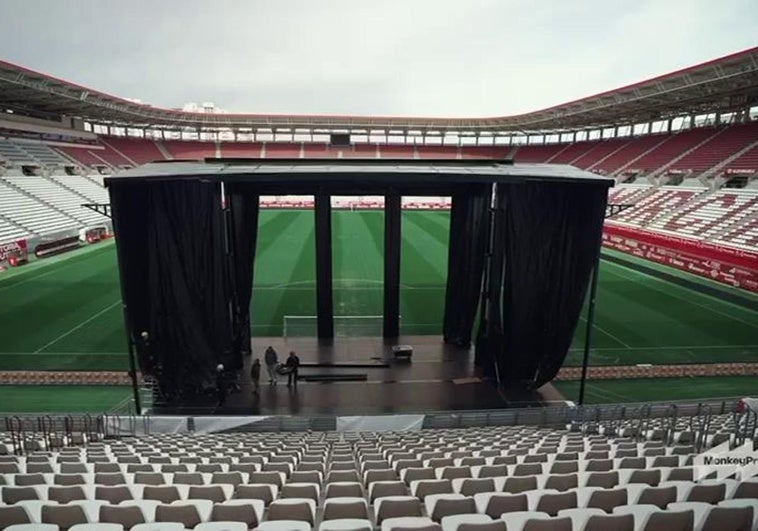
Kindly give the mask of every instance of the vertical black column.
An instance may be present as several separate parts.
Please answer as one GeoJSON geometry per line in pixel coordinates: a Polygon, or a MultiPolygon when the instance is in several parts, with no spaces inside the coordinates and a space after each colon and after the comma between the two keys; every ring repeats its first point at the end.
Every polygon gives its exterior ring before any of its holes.
{"type": "Polygon", "coordinates": [[[317,333],[319,339],[332,339],[334,335],[333,300],[332,287],[332,246],[331,213],[330,194],[316,193],[314,203],[315,225],[316,261],[317,315],[317,333]]]}
{"type": "Polygon", "coordinates": [[[388,338],[399,337],[399,302],[400,268],[401,220],[401,196],[396,193],[385,195],[385,218],[384,241],[384,298],[383,321],[383,337],[388,338]]]}

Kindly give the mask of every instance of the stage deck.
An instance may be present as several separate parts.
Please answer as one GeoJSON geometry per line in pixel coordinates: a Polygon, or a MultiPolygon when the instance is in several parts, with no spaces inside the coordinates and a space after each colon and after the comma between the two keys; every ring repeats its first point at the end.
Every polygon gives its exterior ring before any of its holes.
{"type": "Polygon", "coordinates": [[[241,392],[229,394],[225,407],[214,407],[214,397],[178,408],[156,408],[156,413],[251,415],[365,415],[419,413],[454,410],[491,409],[545,405],[549,402],[564,401],[563,397],[550,383],[533,392],[498,390],[494,382],[480,378],[473,365],[473,349],[464,349],[444,344],[439,336],[407,336],[387,343],[381,338],[337,338],[332,345],[319,344],[315,338],[252,338],[253,356],[245,358],[245,366],[240,376],[241,392]],[[295,388],[287,388],[287,376],[279,376],[278,385],[269,385],[263,358],[265,350],[270,344],[275,348],[282,363],[292,349],[301,359],[300,380],[295,388]],[[314,375],[349,375],[366,375],[366,381],[311,382],[302,380],[314,375]],[[249,378],[250,365],[255,357],[262,362],[260,395],[254,396],[249,378]],[[392,345],[411,345],[414,349],[411,361],[394,360],[392,345]],[[349,364],[349,367],[310,367],[309,364],[349,364]]]}

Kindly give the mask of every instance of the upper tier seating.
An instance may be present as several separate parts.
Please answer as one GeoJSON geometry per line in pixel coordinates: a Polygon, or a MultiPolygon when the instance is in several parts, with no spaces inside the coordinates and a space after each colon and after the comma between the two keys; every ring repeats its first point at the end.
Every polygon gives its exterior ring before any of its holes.
{"type": "Polygon", "coordinates": [[[624,147],[630,142],[625,138],[618,138],[616,139],[605,139],[597,142],[586,152],[574,160],[571,164],[582,169],[594,169],[596,165],[624,147]]]}
{"type": "Polygon", "coordinates": [[[723,189],[712,193],[701,196],[668,214],[664,214],[651,223],[647,228],[672,232],[685,236],[706,239],[712,239],[730,226],[741,224],[745,219],[758,214],[758,191],[746,190],[723,189]]]}
{"type": "Polygon", "coordinates": [[[690,171],[697,173],[704,171],[723,161],[758,140],[758,123],[752,123],[731,126],[724,128],[706,142],[679,160],[671,166],[669,170],[690,171]]]}
{"type": "Polygon", "coordinates": [[[264,149],[266,158],[301,158],[301,151],[302,143],[269,142],[265,144],[264,149]]]}
{"type": "Polygon", "coordinates": [[[173,140],[164,140],[161,143],[174,159],[181,160],[199,160],[207,158],[216,158],[216,144],[213,142],[206,142],[192,141],[192,142],[173,140]]]}
{"type": "Polygon", "coordinates": [[[43,166],[62,166],[66,165],[68,161],[58,153],[45,144],[31,141],[27,142],[18,140],[15,141],[16,145],[25,151],[43,166]]]}
{"type": "Polygon", "coordinates": [[[147,139],[116,137],[101,137],[100,140],[103,145],[124,156],[134,163],[139,164],[143,164],[154,161],[165,160],[166,158],[157,146],[154,141],[147,139]]]}
{"type": "Polygon", "coordinates": [[[635,206],[620,213],[613,218],[614,221],[641,227],[646,226],[660,216],[668,213],[682,206],[694,197],[706,192],[706,188],[696,188],[674,187],[665,186],[655,190],[638,201],[635,206]]]}
{"type": "Polygon", "coordinates": [[[220,145],[221,158],[261,158],[263,143],[237,142],[221,142],[220,145]]]}
{"type": "Polygon", "coordinates": [[[95,154],[94,148],[85,148],[83,147],[79,148],[59,146],[56,149],[65,155],[74,160],[80,165],[88,167],[99,167],[109,165],[101,158],[95,154]]]}
{"type": "Polygon", "coordinates": [[[633,164],[635,160],[654,148],[668,138],[668,135],[646,135],[629,139],[627,143],[621,148],[603,160],[598,162],[592,169],[603,174],[610,174],[620,169],[629,164],[633,164]]]}
{"type": "Polygon", "coordinates": [[[568,144],[545,144],[541,145],[526,145],[520,146],[515,150],[514,160],[517,162],[532,163],[541,163],[548,162],[560,152],[567,148],[568,144]]]}
{"type": "Polygon", "coordinates": [[[738,157],[727,164],[725,168],[726,171],[733,170],[744,171],[747,173],[758,173],[758,145],[756,145],[738,157]]]}
{"type": "Polygon", "coordinates": [[[16,139],[0,139],[0,160],[4,159],[9,162],[18,165],[65,166],[68,161],[58,153],[45,144],[40,142],[16,139]]]}
{"type": "Polygon", "coordinates": [[[711,127],[704,127],[675,133],[667,136],[668,137],[628,166],[627,171],[642,172],[649,172],[660,168],[711,137],[720,131],[711,127]]]}

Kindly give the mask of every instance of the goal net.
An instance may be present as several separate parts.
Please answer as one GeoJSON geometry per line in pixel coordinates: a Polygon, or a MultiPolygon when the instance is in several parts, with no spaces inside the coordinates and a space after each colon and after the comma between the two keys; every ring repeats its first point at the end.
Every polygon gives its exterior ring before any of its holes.
{"type": "MultiPolygon", "coordinates": [[[[348,338],[353,337],[381,337],[383,333],[383,315],[369,315],[367,316],[334,316],[334,337],[348,338]]],[[[294,316],[284,315],[283,334],[285,338],[296,338],[317,337],[317,316],[294,316]]]]}

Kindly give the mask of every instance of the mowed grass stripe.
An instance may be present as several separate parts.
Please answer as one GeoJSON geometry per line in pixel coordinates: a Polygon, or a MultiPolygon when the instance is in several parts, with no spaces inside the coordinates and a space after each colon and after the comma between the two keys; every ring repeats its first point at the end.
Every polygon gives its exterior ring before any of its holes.
{"type": "Polygon", "coordinates": [[[383,292],[382,288],[384,265],[383,259],[384,219],[384,211],[360,211],[356,212],[336,211],[332,221],[334,296],[334,307],[335,315],[342,316],[381,315],[383,311],[383,292]],[[375,283],[377,289],[365,289],[367,283],[375,283]],[[351,284],[356,287],[361,289],[351,289],[351,284]]]}
{"type": "MultiPolygon", "coordinates": [[[[758,376],[717,376],[715,377],[694,377],[688,378],[596,380],[587,382],[585,392],[585,403],[589,404],[643,402],[653,400],[659,401],[726,398],[737,396],[749,396],[758,386],[758,376]]],[[[580,381],[554,381],[553,385],[569,400],[576,401],[578,397],[580,381]]]]}
{"type": "MultiPolygon", "coordinates": [[[[117,279],[114,247],[109,247],[110,252],[95,253],[88,255],[86,260],[71,261],[60,268],[58,264],[51,265],[54,269],[42,279],[38,278],[25,285],[20,292],[14,291],[13,295],[3,294],[0,301],[0,350],[8,352],[33,352],[48,345],[52,341],[86,321],[96,314],[120,299],[120,291],[117,279]]],[[[120,318],[120,313],[117,309],[89,322],[78,332],[99,334],[123,328],[120,318]]],[[[78,343],[79,334],[70,334],[69,338],[74,339],[73,352],[87,352],[90,345],[78,343]]],[[[119,344],[103,345],[102,350],[110,352],[119,351],[125,347],[122,340],[119,344]]],[[[55,345],[55,351],[69,351],[70,347],[55,345]]]]}
{"type": "Polygon", "coordinates": [[[79,413],[101,413],[111,409],[128,399],[132,394],[130,386],[122,386],[46,385],[9,385],[0,387],[0,403],[4,412],[11,413],[37,413],[41,412],[60,413],[74,412],[79,413]]]}
{"type": "Polygon", "coordinates": [[[304,211],[275,211],[279,219],[269,221],[267,232],[263,234],[257,250],[253,297],[251,304],[251,318],[253,335],[264,336],[282,335],[283,315],[312,315],[315,311],[315,288],[306,289],[290,287],[313,279],[315,275],[315,241],[313,216],[304,211]]]}
{"type": "Polygon", "coordinates": [[[401,259],[401,284],[408,287],[401,289],[400,300],[401,326],[403,334],[441,334],[444,310],[447,269],[447,251],[445,227],[418,222],[427,218],[418,212],[409,212],[403,217],[401,259]],[[423,286],[424,290],[412,289],[423,286]]]}

